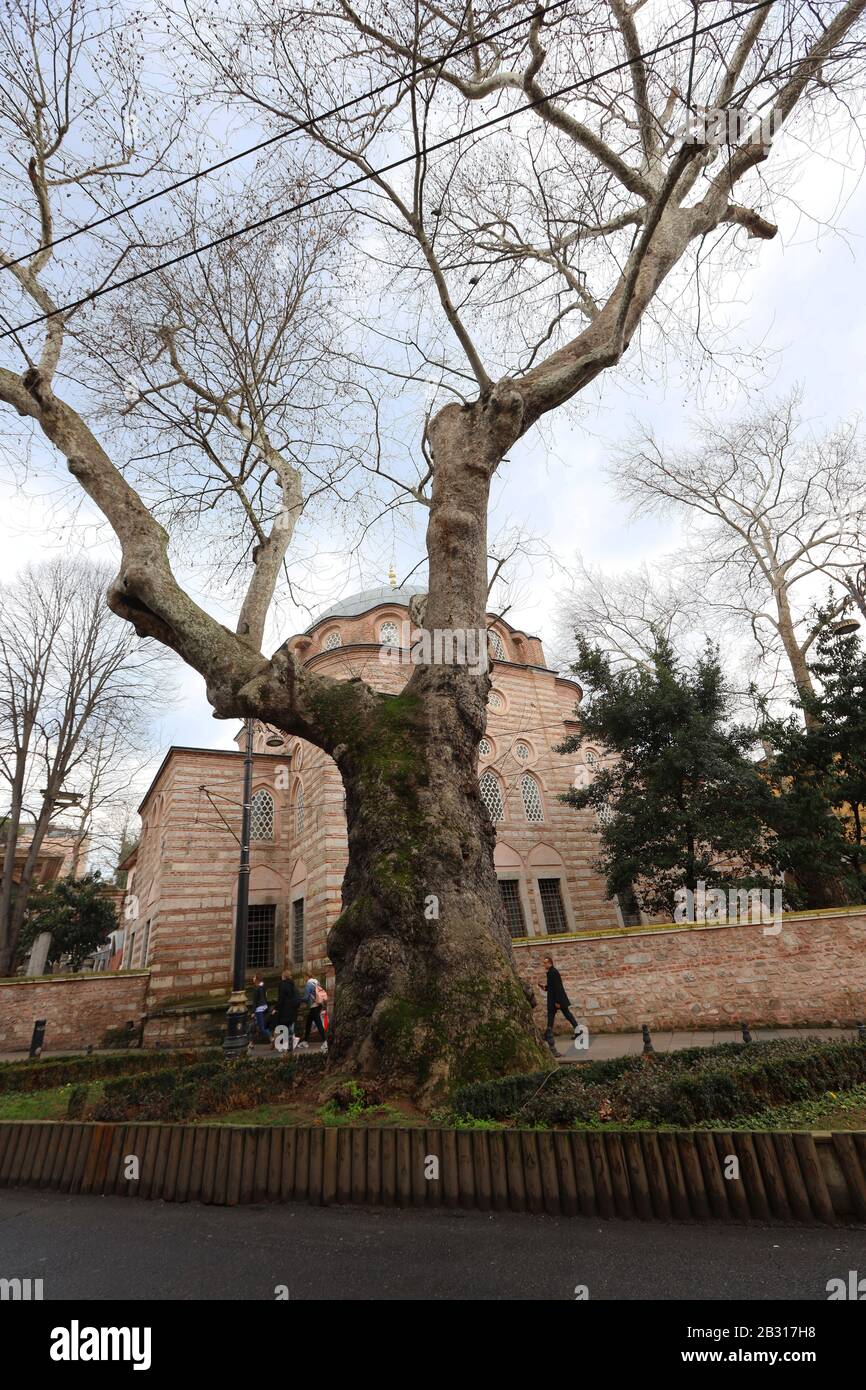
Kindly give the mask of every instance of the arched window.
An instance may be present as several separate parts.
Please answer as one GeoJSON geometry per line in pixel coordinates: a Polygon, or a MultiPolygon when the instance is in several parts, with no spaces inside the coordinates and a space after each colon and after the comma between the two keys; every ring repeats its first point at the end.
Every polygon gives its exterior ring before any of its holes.
{"type": "Polygon", "coordinates": [[[500,710],[503,706],[503,699],[500,693],[494,690],[489,693],[488,702],[490,708],[500,710]]]}
{"type": "Polygon", "coordinates": [[[295,806],[296,834],[302,834],[305,824],[305,809],[303,784],[300,780],[297,785],[295,797],[295,806]]]}
{"type": "Polygon", "coordinates": [[[327,636],[323,644],[323,650],[327,651],[337,649],[342,645],[341,634],[339,630],[332,630],[327,636]]]}
{"type": "Polygon", "coordinates": [[[382,645],[392,647],[398,645],[399,637],[398,629],[396,623],[390,620],[382,623],[380,630],[380,641],[382,645]]]}
{"type": "Polygon", "coordinates": [[[610,825],[614,817],[614,812],[609,803],[605,803],[597,809],[597,817],[598,823],[602,826],[606,826],[610,825]]]}
{"type": "Polygon", "coordinates": [[[543,807],[539,785],[534,776],[528,773],[521,778],[521,791],[525,813],[527,821],[535,823],[544,821],[543,807]]]}
{"type": "Polygon", "coordinates": [[[268,790],[261,789],[254,794],[251,804],[251,840],[272,840],[274,836],[274,801],[268,790]]]}
{"type": "Polygon", "coordinates": [[[483,757],[489,757],[492,751],[492,746],[486,737],[482,737],[479,743],[479,754],[483,757]]]}
{"type": "Polygon", "coordinates": [[[514,750],[515,757],[522,761],[526,761],[530,755],[530,751],[529,747],[526,743],[521,741],[516,744],[514,750]]]}
{"type": "Polygon", "coordinates": [[[488,636],[490,653],[494,659],[501,660],[506,660],[503,642],[499,634],[493,630],[488,630],[488,636]]]}
{"type": "Polygon", "coordinates": [[[592,749],[586,749],[584,752],[584,761],[587,767],[593,770],[597,769],[599,762],[599,758],[597,752],[592,749]]]}
{"type": "Polygon", "coordinates": [[[480,794],[493,822],[498,823],[504,818],[504,805],[500,785],[496,776],[490,769],[483,773],[479,781],[480,794]]]}

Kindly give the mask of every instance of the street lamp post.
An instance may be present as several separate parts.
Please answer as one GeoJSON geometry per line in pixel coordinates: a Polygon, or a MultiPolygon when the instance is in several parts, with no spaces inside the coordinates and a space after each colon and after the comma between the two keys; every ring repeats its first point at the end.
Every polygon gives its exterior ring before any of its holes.
{"type": "Polygon", "coordinates": [[[248,1013],[245,981],[249,890],[251,809],[253,758],[253,721],[249,718],[245,721],[246,741],[244,763],[241,835],[234,937],[232,990],[227,1011],[227,1027],[223,1045],[225,1055],[235,1057],[246,1051],[248,1044],[248,1013]]]}

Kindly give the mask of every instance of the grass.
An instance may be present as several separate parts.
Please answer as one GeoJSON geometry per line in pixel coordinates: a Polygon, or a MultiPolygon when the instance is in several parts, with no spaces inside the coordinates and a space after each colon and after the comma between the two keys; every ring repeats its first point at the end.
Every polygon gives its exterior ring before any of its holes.
{"type": "Polygon", "coordinates": [[[284,1104],[274,1103],[236,1110],[229,1113],[199,1116],[194,1123],[210,1125],[220,1124],[283,1127],[315,1126],[332,1127],[354,1126],[372,1128],[392,1126],[417,1127],[425,1124],[425,1118],[405,1113],[390,1105],[371,1108],[355,1113],[338,1111],[329,1106],[315,1106],[307,1104],[284,1104]]]}
{"type": "MultiPolygon", "coordinates": [[[[0,1095],[0,1120],[7,1121],[32,1120],[66,1120],[70,1095],[74,1086],[70,1084],[40,1091],[9,1093],[0,1095]]],[[[95,1103],[101,1095],[103,1084],[100,1080],[88,1087],[87,1106],[95,1103]]]]}
{"type": "Polygon", "coordinates": [[[700,1127],[756,1131],[767,1130],[789,1130],[866,1131],[866,1083],[841,1092],[827,1092],[818,1098],[768,1108],[731,1124],[713,1122],[700,1127]]]}

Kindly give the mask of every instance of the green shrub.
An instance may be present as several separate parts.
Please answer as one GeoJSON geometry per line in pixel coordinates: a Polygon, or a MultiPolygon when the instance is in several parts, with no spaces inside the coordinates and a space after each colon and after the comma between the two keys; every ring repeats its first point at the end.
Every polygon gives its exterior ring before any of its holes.
{"type": "Polygon", "coordinates": [[[19,1093],[53,1088],[63,1085],[162,1069],[171,1066],[182,1066],[202,1060],[202,1051],[160,1051],[156,1050],[104,1055],[94,1054],[76,1057],[4,1063],[0,1064],[0,1093],[14,1092],[19,1093]]]}
{"type": "Polygon", "coordinates": [[[67,1106],[67,1119],[78,1119],[83,1115],[89,1090],[89,1084],[77,1084],[70,1090],[67,1106]]]}
{"type": "Polygon", "coordinates": [[[284,1099],[302,1077],[323,1069],[326,1058],[317,1055],[299,1062],[295,1059],[249,1058],[228,1061],[221,1058],[203,1061],[180,1069],[172,1068],[131,1078],[123,1077],[106,1082],[101,1100],[94,1111],[94,1118],[101,1121],[178,1121],[202,1115],[226,1113],[284,1099]]]}
{"type": "Polygon", "coordinates": [[[722,1044],[709,1048],[692,1048],[665,1054],[639,1055],[576,1066],[562,1066],[549,1074],[537,1073],[460,1089],[453,1098],[452,1107],[457,1119],[508,1120],[521,1126],[590,1126],[602,1123],[689,1126],[709,1121],[732,1121],[772,1106],[819,1097],[827,1091],[845,1091],[866,1081],[866,1048],[861,1043],[793,1038],[759,1043],[722,1044]]]}

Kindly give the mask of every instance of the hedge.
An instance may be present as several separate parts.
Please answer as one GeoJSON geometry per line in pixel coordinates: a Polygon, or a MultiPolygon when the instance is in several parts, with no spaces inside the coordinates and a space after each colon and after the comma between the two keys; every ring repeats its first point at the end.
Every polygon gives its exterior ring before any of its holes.
{"type": "Polygon", "coordinates": [[[95,1054],[50,1060],[0,1063],[0,1093],[37,1091],[74,1083],[164,1069],[169,1066],[186,1066],[202,1060],[202,1050],[192,1051],[139,1051],[105,1055],[95,1054]]]}
{"type": "Polygon", "coordinates": [[[778,1104],[819,1097],[828,1091],[843,1091],[866,1081],[866,1048],[858,1042],[787,1039],[758,1043],[724,1044],[709,1048],[692,1048],[673,1053],[633,1056],[579,1066],[560,1066],[548,1073],[535,1073],[463,1088],[455,1093],[451,1106],[459,1118],[506,1121],[519,1119],[520,1125],[591,1126],[606,1122],[660,1124],[690,1127],[707,1121],[730,1121],[778,1104]]]}
{"type": "Polygon", "coordinates": [[[221,1058],[197,1062],[193,1065],[156,1071],[131,1079],[125,1077],[107,1082],[92,1117],[98,1121],[112,1122],[128,1120],[173,1121],[243,1109],[285,1098],[302,1077],[324,1069],[326,1057],[315,1054],[300,1061],[294,1058],[244,1058],[228,1061],[221,1058]]]}

